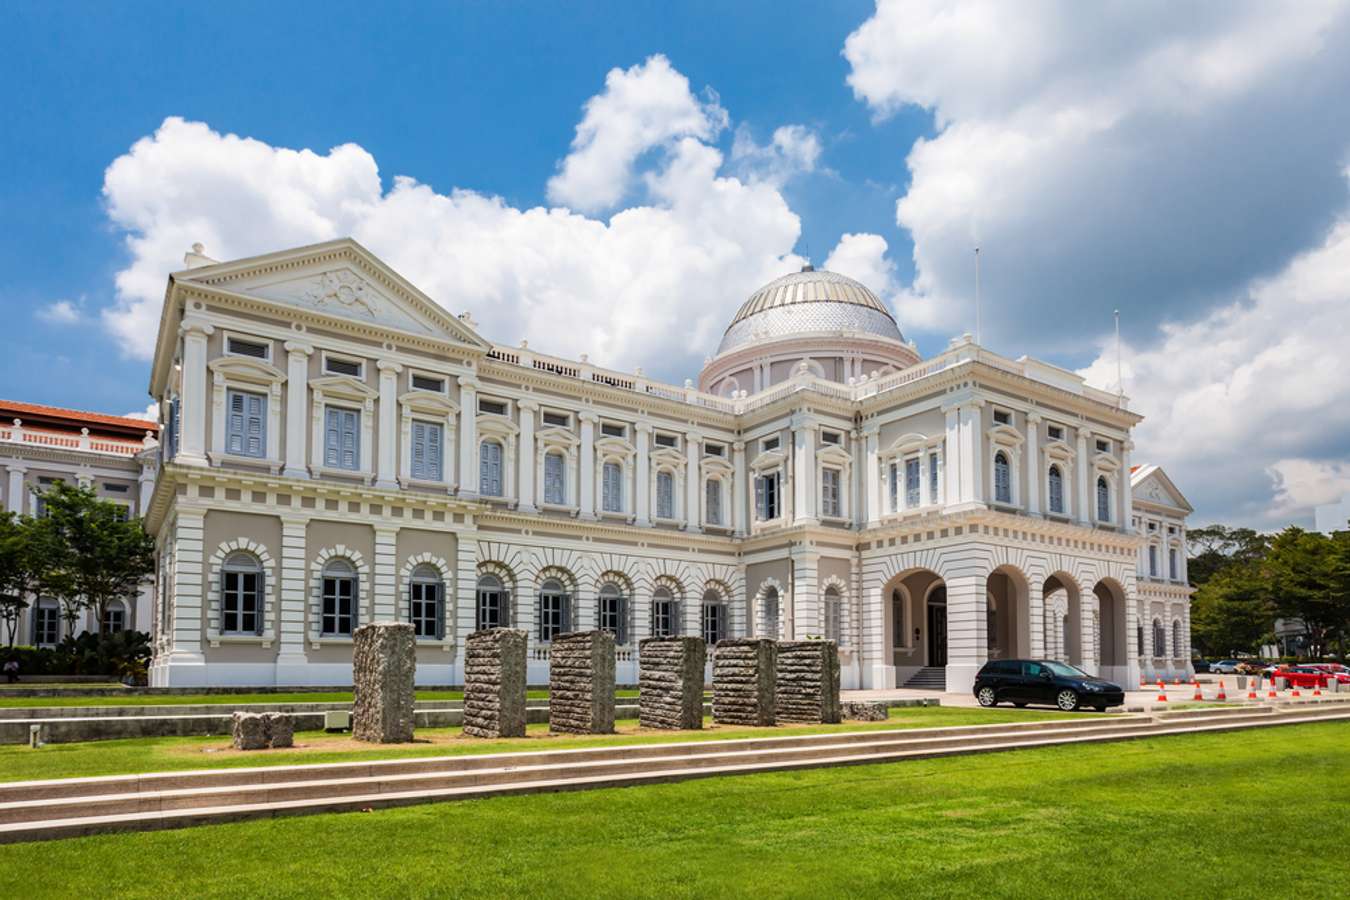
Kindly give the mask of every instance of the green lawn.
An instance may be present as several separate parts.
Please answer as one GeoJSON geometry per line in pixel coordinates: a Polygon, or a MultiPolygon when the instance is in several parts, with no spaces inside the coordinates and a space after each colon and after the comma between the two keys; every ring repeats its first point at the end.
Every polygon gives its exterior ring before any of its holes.
{"type": "Polygon", "coordinates": [[[704,897],[728,896],[867,897],[1097,897],[1346,896],[1348,888],[1344,851],[1336,837],[1272,841],[1272,835],[1308,834],[1309,822],[1342,823],[1350,806],[1350,725],[1326,723],[1226,734],[1163,737],[1130,742],[717,779],[561,794],[493,798],[356,814],[327,815],[0,847],[0,896],[237,897],[395,896],[704,897]]]}
{"type": "MultiPolygon", "coordinates": [[[[262,703],[281,704],[331,702],[352,702],[351,691],[319,692],[167,695],[119,694],[110,691],[110,695],[62,697],[0,697],[0,719],[5,708],[109,706],[212,705],[232,705],[262,703]]],[[[417,691],[417,700],[463,700],[463,691],[417,691]]],[[[547,690],[531,690],[526,693],[529,699],[548,699],[547,690]]],[[[638,690],[622,689],[616,692],[617,697],[637,697],[638,690]]]]}
{"type": "MultiPolygon", "coordinates": [[[[0,745],[0,781],[30,780],[213,768],[337,762],[365,759],[419,757],[522,750],[560,749],[621,744],[727,739],[759,736],[863,730],[870,728],[908,728],[1026,721],[1069,716],[1079,718],[1085,714],[1066,714],[1051,710],[1021,711],[1009,709],[986,710],[975,708],[892,708],[888,722],[769,728],[709,728],[700,732],[649,732],[598,736],[549,735],[547,724],[528,725],[527,738],[492,741],[464,737],[460,728],[419,729],[416,736],[430,742],[389,747],[356,744],[347,736],[304,731],[295,737],[300,749],[244,753],[231,750],[228,736],[146,738],[48,745],[36,751],[24,745],[0,745]]],[[[636,731],[636,720],[620,721],[620,731],[636,731]]]]}

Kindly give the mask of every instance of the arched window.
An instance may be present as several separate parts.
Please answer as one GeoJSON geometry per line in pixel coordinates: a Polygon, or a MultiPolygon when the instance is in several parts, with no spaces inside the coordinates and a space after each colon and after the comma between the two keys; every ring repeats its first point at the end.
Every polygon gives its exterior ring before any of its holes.
{"type": "Polygon", "coordinates": [[[538,609],[538,639],[542,642],[549,642],[556,636],[570,630],[570,595],[566,591],[560,580],[551,577],[543,583],[540,590],[538,609]]]}
{"type": "Polygon", "coordinates": [[[503,449],[502,444],[494,440],[485,440],[480,445],[480,494],[489,497],[500,497],[504,495],[503,480],[503,449]]]}
{"type": "Polygon", "coordinates": [[[1062,471],[1058,465],[1051,465],[1048,472],[1048,508],[1051,513],[1064,514],[1065,509],[1062,471]]]}
{"type": "Polygon", "coordinates": [[[651,621],[651,634],[656,637],[663,637],[674,636],[678,634],[678,615],[677,604],[670,589],[664,586],[658,586],[653,593],[652,598],[651,621]]]}
{"type": "Polygon", "coordinates": [[[358,596],[358,586],[355,568],[346,559],[333,559],[326,564],[323,570],[321,589],[322,601],[321,634],[329,636],[351,636],[357,626],[358,596]]]}
{"type": "Polygon", "coordinates": [[[253,635],[262,633],[264,575],[262,567],[257,558],[249,553],[240,551],[229,554],[223,562],[221,574],[221,617],[220,630],[222,634],[253,635]]]}
{"type": "Polygon", "coordinates": [[[705,517],[708,524],[713,525],[723,525],[722,512],[722,499],[721,480],[714,478],[709,478],[705,484],[705,517]]]}
{"type": "Polygon", "coordinates": [[[120,600],[112,600],[104,609],[101,621],[101,631],[106,634],[113,634],[124,631],[126,627],[126,605],[120,600]]]}
{"type": "Polygon", "coordinates": [[[606,512],[623,512],[623,486],[622,467],[616,462],[605,462],[602,467],[602,510],[606,512]]]}
{"type": "Polygon", "coordinates": [[[1104,476],[1099,476],[1096,483],[1097,521],[1102,522],[1111,522],[1111,509],[1109,484],[1104,476]]]}
{"type": "Polygon", "coordinates": [[[826,639],[838,643],[842,641],[842,618],[843,604],[838,588],[832,585],[826,588],[823,599],[824,630],[826,639]]]}
{"type": "Polygon", "coordinates": [[[1179,620],[1174,620],[1172,624],[1172,652],[1174,657],[1180,658],[1183,652],[1182,625],[1179,620]]]}
{"type": "Polygon", "coordinates": [[[439,571],[433,566],[424,563],[419,565],[413,570],[409,583],[409,616],[417,637],[440,639],[444,638],[444,586],[439,571]]]}
{"type": "Polygon", "coordinates": [[[607,631],[614,635],[616,644],[621,645],[628,643],[627,624],[627,600],[619,586],[613,582],[607,582],[600,588],[597,604],[597,623],[600,630],[607,631]]]}
{"type": "Polygon", "coordinates": [[[1011,479],[1011,470],[1007,455],[1002,451],[995,453],[994,462],[994,476],[995,498],[996,502],[1008,504],[1012,504],[1011,479]]]}
{"type": "Polygon", "coordinates": [[[779,595],[776,588],[770,587],[764,593],[762,601],[763,623],[763,632],[762,637],[777,639],[779,635],[779,595]]]}
{"type": "Polygon", "coordinates": [[[674,476],[669,470],[662,470],[657,473],[656,484],[656,517],[666,519],[673,519],[675,515],[674,484],[674,476]]]}
{"type": "Polygon", "coordinates": [[[709,647],[726,638],[727,634],[727,620],[726,609],[721,594],[716,590],[710,589],[704,592],[702,602],[702,638],[709,647]]]}
{"type": "Polygon", "coordinates": [[[1160,658],[1166,656],[1166,637],[1165,630],[1160,620],[1154,618],[1153,623],[1153,656],[1160,658]]]}
{"type": "Polygon", "coordinates": [[[566,466],[564,454],[558,452],[548,452],[544,458],[544,502],[549,504],[562,505],[566,504],[566,466]]]}
{"type": "Polygon", "coordinates": [[[509,594],[499,577],[490,574],[481,576],[477,583],[476,593],[475,626],[476,630],[483,630],[508,627],[510,618],[509,613],[509,594]]]}

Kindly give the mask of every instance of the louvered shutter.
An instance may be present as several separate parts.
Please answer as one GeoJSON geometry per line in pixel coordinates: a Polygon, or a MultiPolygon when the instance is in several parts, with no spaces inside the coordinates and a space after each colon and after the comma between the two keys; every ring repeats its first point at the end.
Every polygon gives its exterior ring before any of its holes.
{"type": "Polygon", "coordinates": [[[426,424],[425,461],[426,478],[430,480],[439,481],[443,479],[443,428],[440,424],[426,424]]]}
{"type": "Polygon", "coordinates": [[[229,453],[243,455],[245,446],[245,396],[238,392],[230,392],[228,396],[227,449],[229,453]]]}
{"type": "Polygon", "coordinates": [[[341,428],[341,410],[331,409],[325,409],[325,466],[332,468],[339,468],[340,460],[341,428]]]}
{"type": "Polygon", "coordinates": [[[754,481],[755,487],[755,501],[756,515],[758,519],[763,520],[768,519],[767,512],[766,483],[767,479],[763,476],[757,476],[754,481]]]}
{"type": "Polygon", "coordinates": [[[358,470],[360,465],[358,438],[358,426],[359,414],[353,411],[341,411],[341,467],[350,470],[358,470]]]}
{"type": "Polygon", "coordinates": [[[412,477],[416,479],[427,479],[427,424],[422,422],[412,422],[411,463],[412,477]]]}
{"type": "Polygon", "coordinates": [[[265,416],[266,410],[266,396],[258,394],[245,394],[245,432],[244,453],[250,457],[261,458],[265,456],[266,432],[265,416]]]}

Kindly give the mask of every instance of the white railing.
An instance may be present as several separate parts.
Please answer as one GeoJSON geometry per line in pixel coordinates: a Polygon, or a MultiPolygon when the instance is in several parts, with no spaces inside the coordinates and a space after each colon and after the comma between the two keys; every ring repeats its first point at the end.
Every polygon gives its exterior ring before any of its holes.
{"type": "Polygon", "coordinates": [[[90,437],[87,427],[79,434],[45,430],[23,425],[19,419],[12,425],[0,426],[0,443],[16,444],[64,449],[124,457],[132,457],[149,447],[157,445],[157,441],[148,435],[140,441],[90,437]]]}

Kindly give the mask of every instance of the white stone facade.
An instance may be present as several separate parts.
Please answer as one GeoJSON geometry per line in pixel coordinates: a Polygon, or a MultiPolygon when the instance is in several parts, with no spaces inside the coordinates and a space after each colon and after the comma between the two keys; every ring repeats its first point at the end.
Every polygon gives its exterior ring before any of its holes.
{"type": "MultiPolygon", "coordinates": [[[[608,628],[619,638],[619,682],[636,682],[636,641],[655,633],[836,638],[846,687],[890,687],[937,668],[950,689],[967,689],[987,658],[1015,655],[1056,656],[1125,682],[1186,669],[1187,659],[1141,657],[1134,636],[1153,610],[1142,567],[1147,559],[1129,458],[1130,432],[1139,419],[1120,398],[1044,362],[1000,358],[963,337],[937,357],[922,361],[869,291],[830,273],[800,273],[756,294],[733,323],[737,338],[706,369],[696,390],[485,341],[354,242],[344,240],[228,263],[190,256],[193,267],[170,276],[151,383],[167,422],[161,475],[145,518],[159,545],[153,682],[162,685],[351,683],[350,629],[364,621],[398,619],[418,624],[419,682],[460,683],[465,637],[480,626],[510,625],[530,632],[531,683],[546,682],[549,637],[560,630],[608,628]]],[[[1184,578],[1157,581],[1171,616],[1189,604],[1184,578]]],[[[1184,527],[1185,501],[1177,494],[1156,520],[1184,527]]]]}

